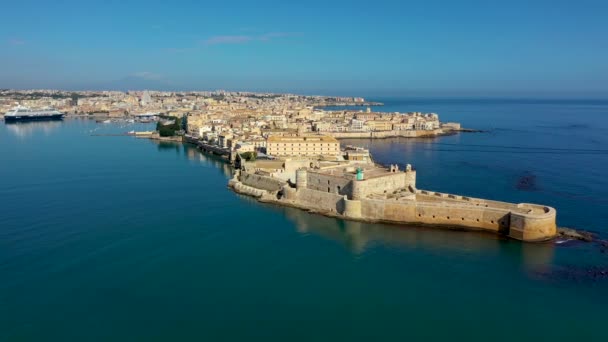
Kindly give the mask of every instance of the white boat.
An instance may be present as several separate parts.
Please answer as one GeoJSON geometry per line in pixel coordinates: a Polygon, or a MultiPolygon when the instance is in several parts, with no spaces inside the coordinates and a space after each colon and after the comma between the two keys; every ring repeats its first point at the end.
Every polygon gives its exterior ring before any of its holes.
{"type": "Polygon", "coordinates": [[[4,116],[5,122],[27,121],[40,120],[62,120],[65,114],[60,112],[53,108],[46,108],[38,110],[29,108],[24,106],[18,106],[7,112],[4,116]]]}

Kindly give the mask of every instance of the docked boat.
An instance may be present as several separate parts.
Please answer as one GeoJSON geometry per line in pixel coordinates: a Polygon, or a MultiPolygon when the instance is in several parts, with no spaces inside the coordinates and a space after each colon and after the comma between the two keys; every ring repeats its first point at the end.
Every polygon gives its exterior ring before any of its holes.
{"type": "Polygon", "coordinates": [[[44,120],[62,120],[65,114],[60,112],[55,109],[51,108],[39,109],[39,110],[26,107],[22,106],[17,106],[10,111],[4,114],[4,118],[5,122],[29,121],[44,120]]]}

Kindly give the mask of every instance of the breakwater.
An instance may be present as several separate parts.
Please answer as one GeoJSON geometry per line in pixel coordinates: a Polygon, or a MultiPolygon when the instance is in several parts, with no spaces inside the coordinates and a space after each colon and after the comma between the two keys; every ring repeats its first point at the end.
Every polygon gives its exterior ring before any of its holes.
{"type": "Polygon", "coordinates": [[[299,169],[296,174],[296,183],[295,187],[287,182],[282,182],[275,178],[237,170],[228,185],[237,192],[255,197],[261,201],[294,207],[344,219],[373,222],[453,227],[490,232],[523,241],[543,241],[554,238],[557,234],[556,219],[556,210],[547,206],[526,203],[514,204],[417,189],[415,183],[416,171],[410,170],[377,175],[369,179],[353,179],[317,170],[299,169]]]}

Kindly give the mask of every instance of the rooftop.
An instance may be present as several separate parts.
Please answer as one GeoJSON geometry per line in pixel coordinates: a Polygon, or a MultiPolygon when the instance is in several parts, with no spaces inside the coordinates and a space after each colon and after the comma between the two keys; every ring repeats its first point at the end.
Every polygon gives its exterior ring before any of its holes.
{"type": "Polygon", "coordinates": [[[317,169],[309,170],[312,172],[329,175],[338,176],[342,176],[348,179],[354,179],[356,176],[356,172],[358,168],[363,170],[365,179],[376,178],[382,177],[395,174],[388,169],[382,166],[366,163],[358,163],[356,164],[335,164],[331,166],[327,165],[321,165],[321,169],[317,169]]]}
{"type": "Polygon", "coordinates": [[[268,142],[280,143],[281,142],[319,142],[317,141],[332,143],[338,143],[338,140],[334,137],[322,135],[316,136],[288,136],[290,137],[272,136],[268,137],[268,142]]]}

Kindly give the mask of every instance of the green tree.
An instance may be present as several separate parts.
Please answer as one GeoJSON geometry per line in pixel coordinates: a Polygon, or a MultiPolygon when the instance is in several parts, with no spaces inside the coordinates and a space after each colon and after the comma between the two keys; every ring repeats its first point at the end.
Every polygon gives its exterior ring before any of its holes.
{"type": "Polygon", "coordinates": [[[247,152],[241,153],[241,157],[247,161],[255,161],[257,157],[257,152],[253,151],[255,152],[247,152]]]}

